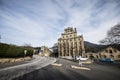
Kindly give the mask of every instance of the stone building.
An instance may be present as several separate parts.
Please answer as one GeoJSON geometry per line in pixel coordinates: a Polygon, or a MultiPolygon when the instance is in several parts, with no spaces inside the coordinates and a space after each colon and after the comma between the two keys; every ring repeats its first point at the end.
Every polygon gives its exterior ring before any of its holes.
{"type": "Polygon", "coordinates": [[[70,58],[76,58],[78,56],[82,56],[82,53],[85,53],[84,42],[82,34],[80,37],[79,35],[78,37],[77,32],[76,28],[73,28],[69,27],[65,29],[64,28],[64,33],[62,33],[60,38],[58,40],[58,51],[59,57],[68,58],[72,59],[70,58]]]}
{"type": "Polygon", "coordinates": [[[99,59],[110,58],[116,60],[120,60],[120,50],[116,48],[109,46],[105,48],[101,51],[97,53],[92,53],[88,52],[90,53],[86,53],[82,56],[89,58],[91,57],[89,56],[93,56],[94,58],[95,59],[99,59]]]}
{"type": "Polygon", "coordinates": [[[120,60],[120,51],[117,49],[110,46],[108,47],[101,52],[100,55],[101,58],[110,58],[116,60],[120,60]]]}
{"type": "Polygon", "coordinates": [[[95,59],[101,59],[100,54],[101,53],[95,53],[90,52],[86,53],[82,56],[90,59],[91,57],[95,59]]]}
{"type": "Polygon", "coordinates": [[[53,54],[52,56],[57,57],[58,57],[58,44],[56,42],[52,48],[53,54]]]}
{"type": "Polygon", "coordinates": [[[42,46],[39,54],[40,56],[44,56],[49,57],[52,53],[49,49],[48,47],[44,46],[42,46]]]}

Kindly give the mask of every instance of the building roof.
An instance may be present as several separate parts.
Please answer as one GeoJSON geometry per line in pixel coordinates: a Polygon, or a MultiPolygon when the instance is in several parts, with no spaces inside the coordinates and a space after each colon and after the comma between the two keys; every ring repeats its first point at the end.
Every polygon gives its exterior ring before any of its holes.
{"type": "Polygon", "coordinates": [[[116,49],[120,51],[120,44],[113,44],[111,45],[107,45],[106,48],[111,47],[116,49]]]}

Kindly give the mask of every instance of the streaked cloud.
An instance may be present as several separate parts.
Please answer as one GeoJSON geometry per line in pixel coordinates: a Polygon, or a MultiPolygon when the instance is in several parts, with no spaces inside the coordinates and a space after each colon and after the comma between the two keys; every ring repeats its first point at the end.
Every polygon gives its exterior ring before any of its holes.
{"type": "Polygon", "coordinates": [[[81,34],[83,34],[85,40],[88,41],[95,43],[98,43],[99,40],[103,39],[106,35],[107,30],[111,27],[119,22],[120,22],[120,1],[118,0],[0,0],[0,33],[2,36],[2,42],[10,43],[14,44],[21,45],[25,43],[29,43],[33,46],[39,46],[43,45],[52,46],[57,40],[60,36],[64,29],[65,28],[70,26],[75,27],[77,28],[79,36],[81,34]]]}

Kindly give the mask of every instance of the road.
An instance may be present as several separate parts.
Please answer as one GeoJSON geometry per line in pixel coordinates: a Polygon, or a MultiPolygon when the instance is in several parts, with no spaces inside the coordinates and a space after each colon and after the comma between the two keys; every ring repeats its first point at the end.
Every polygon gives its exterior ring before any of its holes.
{"type": "Polygon", "coordinates": [[[78,63],[71,61],[63,59],[58,58],[56,63],[61,64],[63,65],[61,66],[50,65],[40,69],[34,71],[24,75],[16,78],[12,80],[120,80],[120,67],[116,66],[118,65],[110,64],[97,63],[82,65],[86,68],[88,68],[92,70],[87,70],[81,69],[71,68],[71,64],[72,65],[78,66],[78,63]]]}
{"type": "Polygon", "coordinates": [[[3,65],[0,69],[0,80],[11,80],[17,77],[22,76],[25,74],[26,74],[39,69],[48,65],[55,62],[57,60],[53,58],[43,57],[41,57],[37,55],[32,56],[35,58],[31,60],[26,62],[15,64],[9,65],[5,65],[5,68],[3,65]]]}

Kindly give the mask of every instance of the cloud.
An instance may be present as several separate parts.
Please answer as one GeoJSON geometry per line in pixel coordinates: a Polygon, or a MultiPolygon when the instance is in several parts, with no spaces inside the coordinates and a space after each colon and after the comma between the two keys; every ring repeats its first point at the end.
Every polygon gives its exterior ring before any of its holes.
{"type": "Polygon", "coordinates": [[[57,40],[60,36],[64,29],[65,28],[71,26],[76,27],[79,35],[82,34],[83,34],[85,40],[88,41],[95,43],[98,43],[99,40],[103,39],[106,35],[107,30],[111,27],[119,22],[120,16],[120,1],[118,0],[87,0],[89,1],[83,0],[46,0],[10,0],[12,1],[6,0],[1,0],[0,3],[1,4],[0,7],[0,33],[3,37],[3,42],[10,43],[14,44],[21,45],[25,43],[29,43],[33,46],[40,46],[44,45],[51,46],[55,43],[57,42],[57,40]]]}

